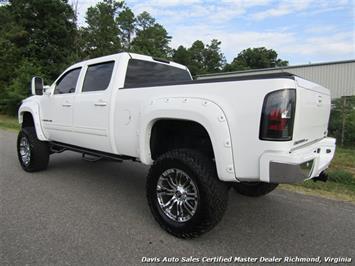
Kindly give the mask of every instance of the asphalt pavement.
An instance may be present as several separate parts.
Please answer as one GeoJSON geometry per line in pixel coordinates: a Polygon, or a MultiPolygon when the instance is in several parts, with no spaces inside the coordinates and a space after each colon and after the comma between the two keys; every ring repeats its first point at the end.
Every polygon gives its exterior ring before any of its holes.
{"type": "Polygon", "coordinates": [[[221,223],[210,232],[197,239],[189,240],[178,239],[168,234],[160,228],[151,215],[145,197],[145,178],[149,167],[133,162],[119,163],[108,161],[89,162],[82,160],[80,154],[68,152],[51,156],[49,167],[45,172],[27,173],[22,170],[16,157],[16,132],[0,130],[0,265],[140,265],[142,260],[162,260],[166,257],[173,260],[191,257],[197,259],[220,257],[253,257],[257,258],[264,257],[320,257],[324,263],[324,257],[351,257],[354,264],[355,254],[355,205],[281,190],[276,190],[263,198],[250,198],[238,195],[231,189],[228,209],[221,223]]]}

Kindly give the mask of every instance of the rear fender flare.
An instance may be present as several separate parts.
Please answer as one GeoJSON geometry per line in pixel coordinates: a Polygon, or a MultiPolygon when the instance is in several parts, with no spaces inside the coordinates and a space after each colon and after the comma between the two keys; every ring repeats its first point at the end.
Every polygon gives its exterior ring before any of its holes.
{"type": "Polygon", "coordinates": [[[140,160],[147,165],[154,163],[151,157],[150,144],[151,131],[155,122],[162,119],[172,119],[187,120],[196,122],[203,126],[209,135],[212,145],[215,158],[216,166],[219,179],[223,181],[237,181],[235,175],[233,159],[232,142],[227,119],[223,111],[218,105],[211,101],[199,98],[190,98],[172,97],[168,98],[152,99],[142,106],[146,107],[142,111],[139,133],[139,150],[140,160]]]}

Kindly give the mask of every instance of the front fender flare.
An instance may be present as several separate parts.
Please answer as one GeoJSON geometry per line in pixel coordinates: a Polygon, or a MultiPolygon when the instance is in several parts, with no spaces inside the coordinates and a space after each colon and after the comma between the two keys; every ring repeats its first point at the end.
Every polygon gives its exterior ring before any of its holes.
{"type": "Polygon", "coordinates": [[[215,157],[216,166],[219,179],[223,181],[237,181],[235,175],[232,146],[232,140],[230,134],[228,122],[223,110],[215,103],[206,99],[195,98],[170,97],[151,100],[146,104],[141,114],[141,120],[139,132],[139,148],[140,160],[146,164],[153,164],[150,148],[150,138],[152,128],[155,122],[161,119],[173,119],[188,120],[196,122],[203,126],[209,135],[212,145],[215,157]]]}
{"type": "Polygon", "coordinates": [[[47,141],[47,139],[42,129],[42,127],[40,119],[39,105],[37,102],[31,101],[25,102],[27,101],[23,102],[19,109],[18,114],[18,119],[20,124],[24,123],[23,122],[23,117],[24,113],[28,112],[32,115],[36,132],[37,136],[38,139],[42,141],[47,141]]]}

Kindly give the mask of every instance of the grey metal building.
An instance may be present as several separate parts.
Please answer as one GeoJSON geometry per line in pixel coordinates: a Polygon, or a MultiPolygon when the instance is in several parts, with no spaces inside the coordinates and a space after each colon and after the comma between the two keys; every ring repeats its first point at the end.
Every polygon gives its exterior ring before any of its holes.
{"type": "Polygon", "coordinates": [[[242,71],[223,73],[209,74],[198,76],[198,79],[205,79],[221,77],[241,76],[255,74],[264,74],[282,72],[288,72],[299,76],[319,84],[331,90],[332,99],[344,96],[350,96],[355,95],[355,60],[347,60],[345,61],[340,61],[323,63],[311,64],[292,66],[273,68],[262,69],[242,71]]]}

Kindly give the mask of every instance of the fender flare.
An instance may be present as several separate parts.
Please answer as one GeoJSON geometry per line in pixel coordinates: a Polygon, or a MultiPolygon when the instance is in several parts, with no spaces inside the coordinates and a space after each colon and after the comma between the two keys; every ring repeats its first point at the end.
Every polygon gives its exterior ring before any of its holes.
{"type": "Polygon", "coordinates": [[[207,132],[211,141],[214,153],[217,171],[219,179],[223,181],[237,181],[235,174],[232,146],[232,142],[227,119],[222,109],[215,103],[209,100],[200,98],[168,97],[170,98],[161,98],[148,101],[141,113],[141,121],[139,131],[139,153],[141,162],[149,165],[153,163],[151,156],[150,145],[151,130],[156,121],[163,119],[172,119],[187,120],[199,123],[207,132]]]}
{"type": "Polygon", "coordinates": [[[18,119],[20,124],[24,123],[23,122],[23,119],[24,113],[28,112],[32,115],[36,132],[37,138],[42,141],[47,141],[47,139],[43,131],[40,119],[39,104],[36,102],[30,101],[28,102],[23,102],[19,109],[18,114],[18,119]]]}

